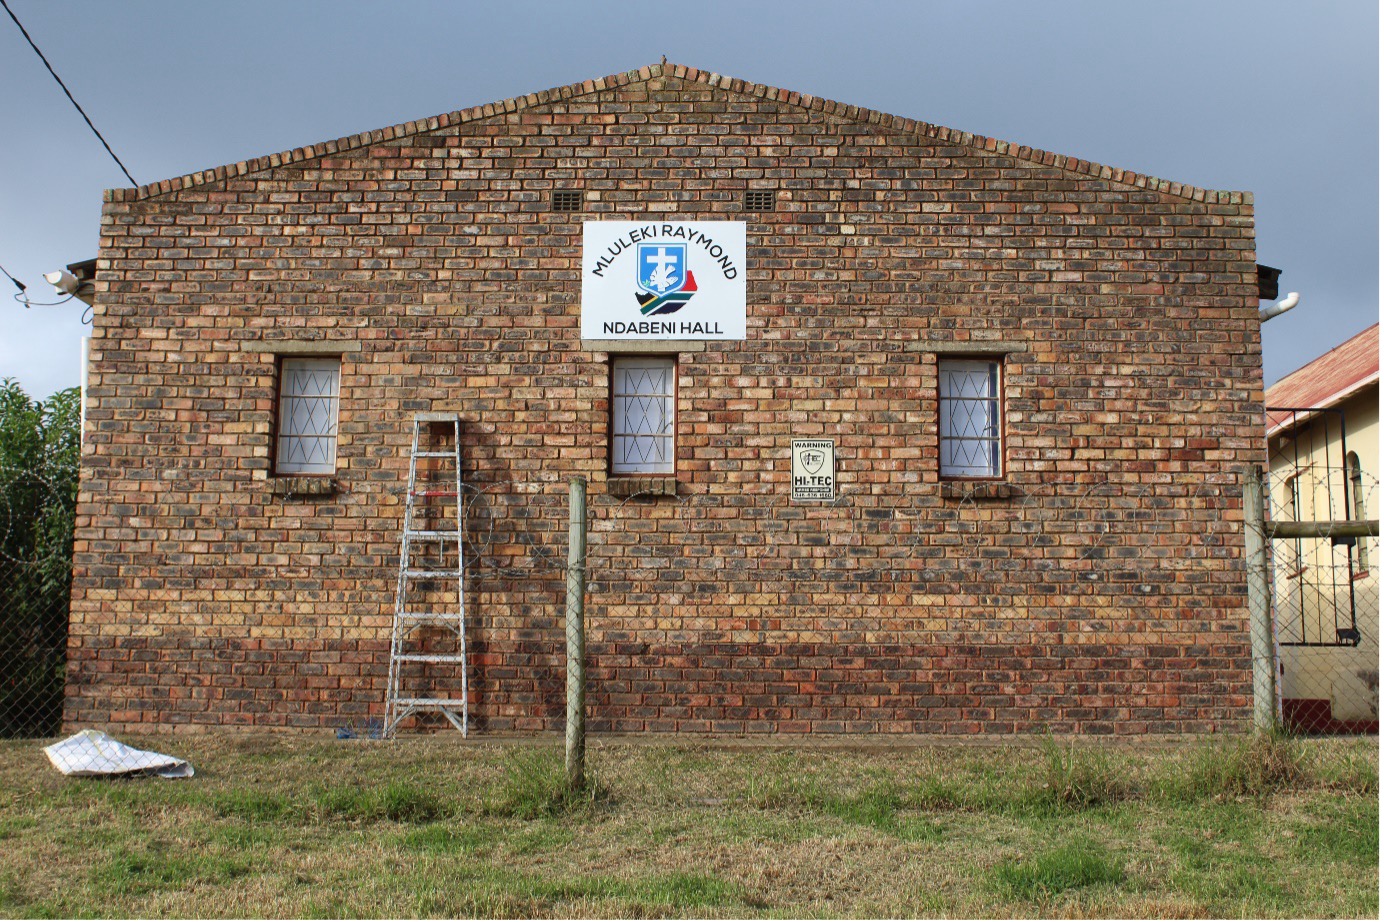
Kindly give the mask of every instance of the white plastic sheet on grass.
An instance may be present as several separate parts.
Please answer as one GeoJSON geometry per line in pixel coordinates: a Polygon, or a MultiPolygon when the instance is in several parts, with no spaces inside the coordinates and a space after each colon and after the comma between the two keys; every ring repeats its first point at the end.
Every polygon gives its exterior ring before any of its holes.
{"type": "Polygon", "coordinates": [[[67,775],[86,776],[125,776],[154,775],[165,778],[184,778],[193,776],[194,770],[187,761],[163,754],[136,749],[120,742],[104,732],[93,730],[84,730],[64,740],[46,747],[44,751],[57,769],[67,775]]]}

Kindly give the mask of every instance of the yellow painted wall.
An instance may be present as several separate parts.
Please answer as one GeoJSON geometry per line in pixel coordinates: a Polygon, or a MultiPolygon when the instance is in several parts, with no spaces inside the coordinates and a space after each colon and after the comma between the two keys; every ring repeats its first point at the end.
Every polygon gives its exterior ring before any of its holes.
{"type": "MultiPolygon", "coordinates": [[[[1281,693],[1284,698],[1329,699],[1333,717],[1339,720],[1377,719],[1379,660],[1379,541],[1364,538],[1365,563],[1362,567],[1358,549],[1333,548],[1328,539],[1274,540],[1275,613],[1279,640],[1281,693]],[[1295,647],[1290,641],[1305,638],[1333,641],[1336,626],[1348,626],[1350,595],[1354,591],[1356,626],[1362,637],[1360,646],[1295,647]]],[[[1290,432],[1269,438],[1271,516],[1276,520],[1335,520],[1360,518],[1353,484],[1343,468],[1339,415],[1326,412],[1300,427],[1296,453],[1290,432]]],[[[1364,518],[1379,519],[1379,390],[1376,384],[1339,405],[1345,412],[1345,450],[1357,456],[1362,473],[1364,518]]]]}

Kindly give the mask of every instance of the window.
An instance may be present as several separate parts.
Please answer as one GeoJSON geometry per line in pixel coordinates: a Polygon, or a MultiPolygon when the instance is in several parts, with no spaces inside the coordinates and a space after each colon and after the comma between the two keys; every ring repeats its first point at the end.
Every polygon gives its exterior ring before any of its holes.
{"type": "MultiPolygon", "coordinates": [[[[1348,452],[1346,458],[1349,476],[1354,518],[1358,521],[1364,521],[1367,517],[1367,511],[1362,469],[1356,452],[1348,452]]],[[[1369,558],[1368,543],[1370,539],[1364,536],[1355,539],[1353,577],[1367,576],[1369,568],[1369,558]]]]}
{"type": "Polygon", "coordinates": [[[559,190],[553,192],[551,202],[552,210],[558,212],[578,212],[582,210],[583,202],[583,196],[581,190],[559,190]]]}
{"type": "MultiPolygon", "coordinates": [[[[1297,470],[1287,476],[1283,489],[1283,515],[1290,521],[1301,521],[1301,497],[1300,492],[1301,470],[1297,470]]],[[[1293,539],[1287,553],[1287,577],[1292,578],[1302,577],[1306,569],[1303,564],[1302,545],[1301,539],[1293,539]]]]}
{"type": "Polygon", "coordinates": [[[275,473],[291,475],[335,473],[336,468],[340,367],[340,358],[286,358],[281,360],[275,473]]]}
{"type": "Polygon", "coordinates": [[[676,362],[673,357],[641,357],[617,358],[612,365],[612,411],[611,474],[673,474],[675,468],[676,362]]]}
{"type": "Polygon", "coordinates": [[[996,360],[943,360],[939,361],[940,471],[944,478],[996,478],[1002,476],[1001,389],[1000,377],[1001,363],[996,360]]]}
{"type": "Polygon", "coordinates": [[[771,190],[750,190],[745,193],[744,205],[745,211],[772,211],[775,207],[775,193],[771,190]]]}

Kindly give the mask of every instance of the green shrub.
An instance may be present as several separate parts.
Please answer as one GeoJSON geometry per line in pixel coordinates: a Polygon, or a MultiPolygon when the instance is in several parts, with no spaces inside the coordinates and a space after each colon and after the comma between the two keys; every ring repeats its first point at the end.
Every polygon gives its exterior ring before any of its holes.
{"type": "Polygon", "coordinates": [[[77,388],[60,391],[43,403],[31,400],[13,379],[0,380],[0,648],[8,657],[0,683],[0,738],[55,736],[61,731],[78,470],[80,402],[77,388]]]}

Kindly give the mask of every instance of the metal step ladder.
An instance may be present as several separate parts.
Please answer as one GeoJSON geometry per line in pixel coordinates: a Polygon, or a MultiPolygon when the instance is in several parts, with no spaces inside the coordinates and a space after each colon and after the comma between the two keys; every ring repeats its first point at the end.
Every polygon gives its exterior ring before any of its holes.
{"type": "Polygon", "coordinates": [[[464,537],[461,468],[460,422],[456,413],[419,413],[414,418],[395,607],[392,630],[386,708],[383,737],[391,737],[402,720],[419,713],[439,712],[466,737],[469,719],[466,631],[464,537]],[[440,697],[410,694],[404,689],[409,663],[430,666],[453,664],[459,668],[460,695],[440,697]],[[455,579],[456,603],[437,610],[421,611],[410,609],[409,600],[415,582],[448,582],[455,579]],[[430,627],[442,627],[455,633],[455,653],[426,652],[416,648],[415,631],[430,627]],[[425,458],[452,459],[451,482],[440,489],[436,483],[419,484],[418,461],[425,458]],[[419,449],[426,427],[450,423],[451,450],[419,449]],[[454,528],[415,529],[416,516],[445,516],[446,506],[431,501],[454,500],[454,528]],[[428,563],[421,565],[413,558],[418,547],[435,549],[434,560],[445,561],[454,556],[456,565],[428,563]]]}

